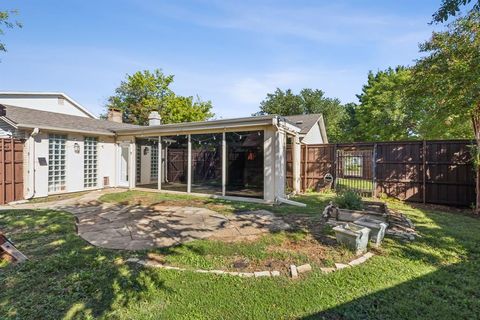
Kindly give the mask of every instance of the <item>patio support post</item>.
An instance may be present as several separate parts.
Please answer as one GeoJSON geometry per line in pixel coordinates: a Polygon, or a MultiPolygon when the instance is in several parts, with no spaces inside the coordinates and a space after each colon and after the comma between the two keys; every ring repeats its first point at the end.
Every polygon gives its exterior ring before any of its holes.
{"type": "Polygon", "coordinates": [[[187,165],[187,193],[191,193],[192,172],[192,162],[191,143],[191,136],[189,133],[188,137],[188,141],[187,154],[188,158],[187,165]]]}
{"type": "Polygon", "coordinates": [[[222,134],[222,196],[225,196],[226,192],[226,171],[227,161],[226,156],[227,158],[226,145],[226,134],[224,131],[222,134]]]}
{"type": "Polygon", "coordinates": [[[293,137],[292,154],[292,166],[293,186],[293,191],[297,194],[301,192],[301,180],[300,176],[301,166],[301,147],[298,134],[297,134],[293,137]]]}

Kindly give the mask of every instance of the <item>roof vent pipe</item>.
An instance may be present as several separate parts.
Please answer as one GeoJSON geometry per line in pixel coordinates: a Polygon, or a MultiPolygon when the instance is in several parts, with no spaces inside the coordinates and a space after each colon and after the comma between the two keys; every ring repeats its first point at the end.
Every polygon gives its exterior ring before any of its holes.
{"type": "Polygon", "coordinates": [[[148,118],[149,122],[149,126],[156,126],[161,125],[161,118],[160,114],[156,111],[151,111],[148,118]]]}

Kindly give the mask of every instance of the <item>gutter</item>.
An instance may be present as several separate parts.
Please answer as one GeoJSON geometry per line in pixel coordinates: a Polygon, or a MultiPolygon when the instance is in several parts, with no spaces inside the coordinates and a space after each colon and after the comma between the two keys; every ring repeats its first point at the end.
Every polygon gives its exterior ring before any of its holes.
{"type": "Polygon", "coordinates": [[[19,123],[18,125],[17,123],[17,128],[22,129],[35,129],[37,128],[43,130],[49,131],[68,132],[79,133],[91,135],[113,136],[115,136],[114,132],[97,131],[85,130],[70,128],[65,128],[49,126],[42,126],[26,124],[19,123]]]}

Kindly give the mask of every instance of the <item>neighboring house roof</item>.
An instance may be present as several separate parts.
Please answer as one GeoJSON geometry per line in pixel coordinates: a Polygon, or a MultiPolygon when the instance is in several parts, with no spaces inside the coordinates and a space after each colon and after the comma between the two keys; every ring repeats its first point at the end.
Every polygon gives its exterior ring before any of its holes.
{"type": "Polygon", "coordinates": [[[320,129],[322,138],[324,143],[328,143],[328,140],[324,120],[322,114],[306,114],[302,115],[298,115],[286,116],[284,117],[287,121],[301,129],[300,133],[301,137],[307,135],[314,126],[318,124],[320,129]]]}
{"type": "Polygon", "coordinates": [[[294,125],[301,129],[300,134],[307,134],[312,127],[322,118],[322,114],[304,114],[306,115],[301,115],[285,116],[285,119],[294,125]]]}
{"type": "Polygon", "coordinates": [[[0,116],[1,119],[17,128],[22,129],[40,128],[46,130],[73,132],[87,133],[105,135],[114,135],[115,130],[124,129],[129,129],[142,128],[142,126],[115,122],[106,120],[95,119],[84,117],[52,112],[7,105],[3,105],[5,108],[5,116],[0,116]]]}
{"type": "Polygon", "coordinates": [[[31,98],[40,97],[47,97],[62,98],[70,102],[74,106],[82,112],[89,116],[90,118],[97,119],[97,117],[80,104],[66,94],[61,92],[30,92],[24,91],[26,92],[18,91],[0,91],[0,96],[19,97],[27,97],[31,98]]]}

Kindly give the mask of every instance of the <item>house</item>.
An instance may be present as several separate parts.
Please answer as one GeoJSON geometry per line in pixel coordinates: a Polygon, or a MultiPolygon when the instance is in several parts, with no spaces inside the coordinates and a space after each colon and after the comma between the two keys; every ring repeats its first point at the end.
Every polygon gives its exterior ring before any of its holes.
{"type": "Polygon", "coordinates": [[[285,197],[287,140],[292,146],[294,191],[300,191],[300,143],[325,143],[327,139],[321,115],[282,117],[273,115],[172,124],[162,124],[159,114],[155,112],[150,113],[149,126],[140,126],[122,123],[122,113],[117,110],[109,110],[108,120],[98,119],[86,109],[63,93],[40,93],[0,92],[0,137],[21,139],[23,146],[23,198],[28,199],[63,193],[91,190],[108,187],[141,188],[157,189],[169,192],[182,192],[271,203],[285,197]]]}
{"type": "Polygon", "coordinates": [[[286,116],[287,121],[299,128],[300,128],[299,137],[301,144],[327,144],[328,140],[325,126],[323,116],[322,114],[307,114],[305,115],[300,115],[286,116]]]}

